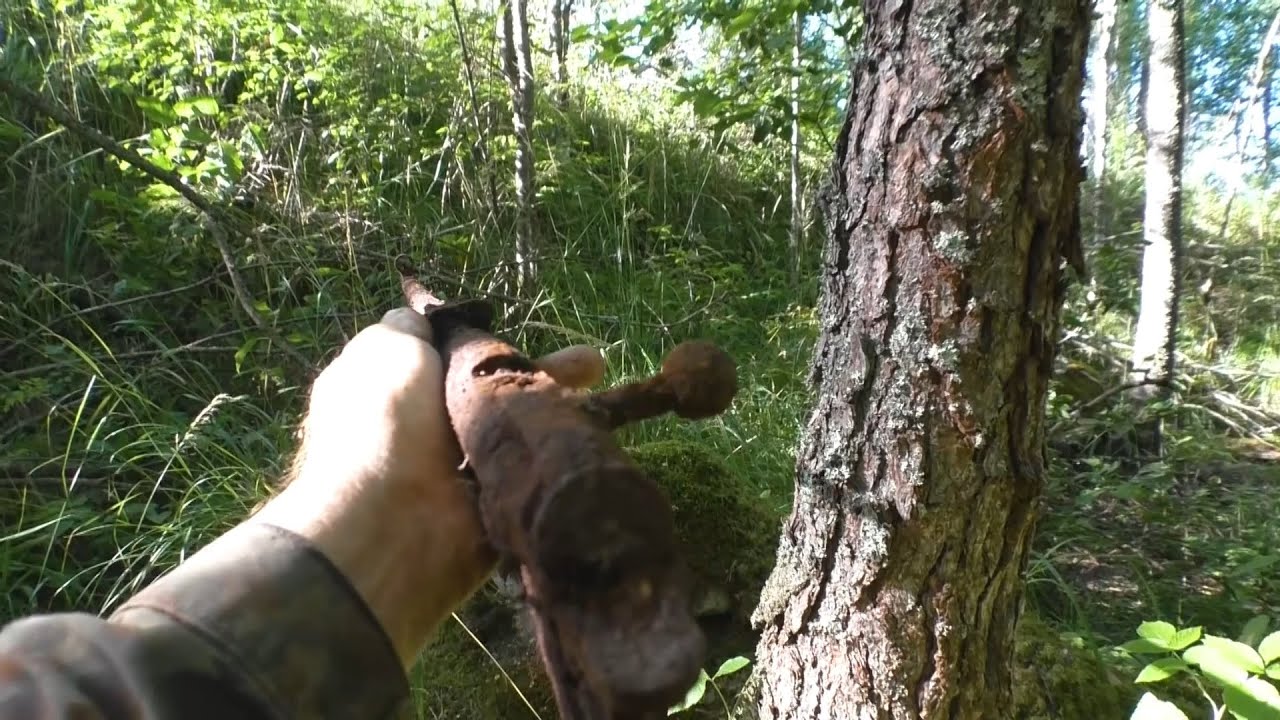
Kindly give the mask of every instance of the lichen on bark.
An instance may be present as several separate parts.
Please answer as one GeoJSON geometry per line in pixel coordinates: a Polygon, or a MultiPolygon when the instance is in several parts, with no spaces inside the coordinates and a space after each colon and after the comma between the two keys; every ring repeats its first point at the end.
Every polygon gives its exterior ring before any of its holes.
{"type": "Polygon", "coordinates": [[[817,398],[797,456],[794,508],[780,539],[776,566],[753,618],[763,634],[758,648],[759,712],[762,718],[828,718],[999,717],[1009,708],[1013,629],[1020,614],[1020,572],[1025,562],[1044,473],[1043,416],[1065,283],[1064,260],[1079,268],[1078,205],[1081,82],[1088,7],[1060,0],[1031,5],[1006,0],[867,2],[865,44],[853,76],[848,112],[829,186],[821,197],[828,237],[822,270],[821,329],[812,368],[817,398]]]}

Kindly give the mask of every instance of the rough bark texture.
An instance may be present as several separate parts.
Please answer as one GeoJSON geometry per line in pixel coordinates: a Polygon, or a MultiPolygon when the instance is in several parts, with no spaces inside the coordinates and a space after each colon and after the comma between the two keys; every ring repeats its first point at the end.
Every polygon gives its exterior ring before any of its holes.
{"type": "Polygon", "coordinates": [[[1092,238],[1095,247],[1102,242],[1106,230],[1102,215],[1102,188],[1105,178],[1108,137],[1108,105],[1110,72],[1113,64],[1114,28],[1117,12],[1117,0],[1097,0],[1086,67],[1086,86],[1084,99],[1086,124],[1085,147],[1089,165],[1089,177],[1092,182],[1086,198],[1086,211],[1092,226],[1092,238]]]}
{"type": "Polygon", "coordinates": [[[812,370],[818,396],[797,459],[794,507],[780,538],[777,562],[753,619],[762,633],[757,655],[756,708],[761,718],[1007,718],[1013,633],[1023,595],[1021,581],[1044,479],[1044,407],[1055,351],[1065,280],[1064,257],[1079,268],[1080,101],[1089,9],[1087,3],[1065,0],[1026,3],[1015,0],[874,0],[865,6],[865,47],[855,67],[848,114],[838,144],[833,179],[821,198],[828,235],[824,260],[820,335],[812,370]]]}
{"type": "Polygon", "coordinates": [[[1150,81],[1146,107],[1147,146],[1145,178],[1144,241],[1146,245],[1143,255],[1140,310],[1136,327],[1132,355],[1133,380],[1157,383],[1139,387],[1135,395],[1140,400],[1155,394],[1157,388],[1171,380],[1174,370],[1182,246],[1181,210],[1184,115],[1183,0],[1151,0],[1148,6],[1148,24],[1150,81]]]}
{"type": "Polygon", "coordinates": [[[512,95],[513,127],[516,140],[515,168],[516,220],[515,264],[517,293],[530,285],[536,274],[533,256],[532,206],[535,189],[533,146],[531,136],[535,87],[532,68],[527,8],[527,0],[508,0],[503,4],[502,23],[504,72],[512,95]]]}

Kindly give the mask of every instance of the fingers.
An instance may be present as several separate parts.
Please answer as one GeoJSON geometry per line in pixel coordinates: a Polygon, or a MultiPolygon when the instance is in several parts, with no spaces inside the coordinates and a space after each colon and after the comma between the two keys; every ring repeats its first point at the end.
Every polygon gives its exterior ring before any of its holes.
{"type": "Polygon", "coordinates": [[[605,363],[600,351],[587,345],[573,345],[543,356],[535,361],[535,365],[562,385],[579,389],[586,389],[600,382],[603,378],[605,370],[605,363]]]}
{"type": "Polygon", "coordinates": [[[379,323],[395,330],[418,338],[425,341],[429,344],[433,344],[433,335],[431,325],[425,316],[409,307],[399,307],[385,312],[379,323]]]}
{"type": "MultiPolygon", "coordinates": [[[[535,365],[561,384],[572,388],[585,389],[595,385],[603,379],[605,371],[605,363],[600,351],[587,345],[573,345],[541,357],[535,361],[535,365]]],[[[409,307],[399,307],[386,312],[378,324],[425,341],[429,344],[433,344],[433,335],[430,323],[425,316],[409,307]]]]}

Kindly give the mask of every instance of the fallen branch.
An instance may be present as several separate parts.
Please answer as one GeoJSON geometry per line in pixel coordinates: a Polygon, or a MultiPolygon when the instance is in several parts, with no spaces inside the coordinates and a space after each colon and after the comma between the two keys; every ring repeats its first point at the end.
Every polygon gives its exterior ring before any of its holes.
{"type": "Polygon", "coordinates": [[[256,326],[268,335],[288,355],[302,366],[314,371],[316,366],[275,332],[258,313],[238,271],[223,226],[228,225],[236,228],[238,233],[246,236],[250,234],[241,229],[218,208],[174,174],[158,167],[134,151],[121,145],[112,138],[85,124],[63,109],[58,107],[35,92],[15,84],[7,77],[0,75],[0,89],[55,121],[102,150],[125,162],[175,190],[207,217],[206,227],[213,238],[229,275],[237,300],[256,326]]]}

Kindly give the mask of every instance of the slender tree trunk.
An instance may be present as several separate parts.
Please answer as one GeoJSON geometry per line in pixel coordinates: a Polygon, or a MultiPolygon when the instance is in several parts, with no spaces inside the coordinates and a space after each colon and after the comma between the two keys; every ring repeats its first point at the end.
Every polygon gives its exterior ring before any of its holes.
{"type": "Polygon", "coordinates": [[[791,212],[790,229],[790,240],[792,276],[793,282],[798,279],[801,260],[804,250],[803,244],[804,232],[804,202],[801,190],[802,186],[800,156],[801,145],[800,106],[801,52],[802,48],[804,14],[798,10],[794,14],[794,31],[792,47],[792,61],[790,86],[791,102],[790,175],[791,212]]]}
{"type": "Polygon", "coordinates": [[[1065,282],[1064,257],[1081,269],[1079,223],[1081,100],[1089,5],[1071,0],[869,1],[864,4],[864,47],[854,71],[849,108],[837,146],[833,178],[820,197],[828,236],[822,273],[821,332],[812,369],[817,397],[797,458],[794,508],[783,528],[775,567],[753,618],[761,634],[752,686],[761,719],[999,718],[1008,716],[1014,626],[1020,614],[1024,570],[1044,479],[1044,408],[1055,355],[1065,282]]]}
{"type": "Polygon", "coordinates": [[[459,44],[466,85],[468,90],[470,114],[476,136],[472,144],[472,154],[478,178],[478,184],[481,188],[486,215],[485,221],[481,223],[482,228],[497,220],[497,193],[494,175],[495,170],[490,161],[490,155],[487,144],[487,129],[481,123],[479,112],[479,104],[474,71],[474,59],[470,49],[460,11],[456,0],[448,0],[459,44]]]}
{"type": "Polygon", "coordinates": [[[556,86],[556,100],[558,104],[563,105],[567,98],[568,75],[567,64],[567,57],[569,42],[570,19],[573,5],[572,0],[553,0],[551,30],[553,73],[556,86]]]}
{"type": "Polygon", "coordinates": [[[515,255],[517,295],[527,288],[537,273],[533,258],[533,236],[532,219],[535,176],[532,137],[534,86],[527,15],[527,0],[507,0],[502,7],[503,58],[504,70],[512,96],[513,126],[516,142],[514,183],[517,204],[515,255]]]}
{"type": "MultiPolygon", "coordinates": [[[[1248,130],[1245,124],[1249,113],[1255,105],[1263,104],[1263,167],[1265,173],[1269,168],[1269,142],[1268,109],[1269,101],[1263,102],[1269,95],[1270,85],[1267,81],[1267,68],[1274,47],[1280,40],[1280,10],[1278,10],[1264,35],[1260,49],[1247,80],[1245,90],[1234,102],[1225,122],[1226,131],[1233,139],[1232,159],[1243,159],[1248,143],[1248,130]]],[[[1228,232],[1231,213],[1239,186],[1232,182],[1219,230],[1219,241],[1223,240],[1228,232]]]]}
{"type": "Polygon", "coordinates": [[[1137,126],[1139,136],[1145,141],[1148,136],[1147,118],[1148,110],[1148,99],[1150,87],[1150,64],[1149,55],[1140,60],[1137,126]]]}
{"type": "Polygon", "coordinates": [[[1086,195],[1086,214],[1091,224],[1093,247],[1100,245],[1107,231],[1103,219],[1103,185],[1105,180],[1108,140],[1108,105],[1110,73],[1113,64],[1114,28],[1117,10],[1117,0],[1097,0],[1091,35],[1091,42],[1086,68],[1085,110],[1086,130],[1085,139],[1091,184],[1086,195]]]}
{"type": "Polygon", "coordinates": [[[1174,370],[1182,253],[1181,188],[1185,107],[1184,99],[1183,0],[1149,0],[1148,21],[1150,83],[1146,112],[1147,139],[1144,224],[1145,247],[1142,263],[1141,299],[1132,352],[1133,381],[1154,383],[1138,387],[1133,395],[1140,402],[1156,396],[1172,378],[1174,370]]]}

